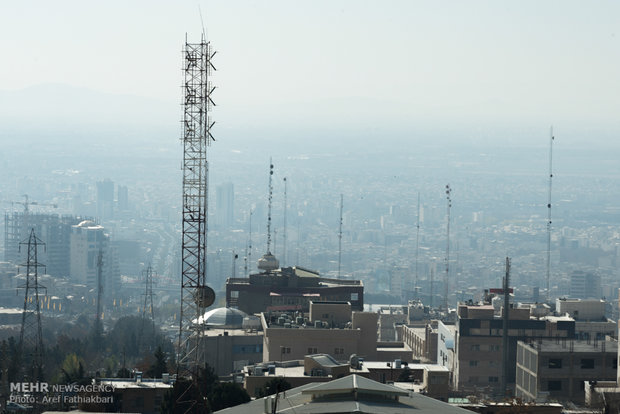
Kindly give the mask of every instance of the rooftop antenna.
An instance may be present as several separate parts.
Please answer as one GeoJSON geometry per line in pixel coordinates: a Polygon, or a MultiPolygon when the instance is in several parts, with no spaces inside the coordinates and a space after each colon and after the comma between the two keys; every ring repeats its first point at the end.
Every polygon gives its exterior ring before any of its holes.
{"type": "MultiPolygon", "coordinates": [[[[249,222],[249,233],[248,246],[247,263],[251,263],[252,249],[252,223],[253,209],[250,209],[249,222]]],[[[245,269],[246,273],[246,277],[248,277],[249,276],[248,271],[247,264],[245,269]]]]}
{"type": "Polygon", "coordinates": [[[510,272],[511,262],[509,257],[506,257],[505,274],[503,286],[504,300],[503,317],[502,350],[502,385],[501,391],[505,397],[508,390],[507,389],[507,375],[509,368],[508,345],[508,332],[509,316],[510,276],[510,272]]]}
{"type": "Polygon", "coordinates": [[[418,300],[418,292],[419,286],[418,288],[419,278],[418,280],[419,275],[418,271],[419,247],[419,243],[420,221],[420,194],[418,191],[417,208],[417,214],[416,237],[416,245],[415,268],[415,275],[414,298],[418,300]]]}
{"type": "Polygon", "coordinates": [[[551,242],[551,224],[552,226],[551,212],[552,182],[553,174],[552,169],[552,165],[553,143],[554,142],[553,127],[551,127],[550,132],[550,139],[549,162],[549,177],[548,198],[548,202],[547,207],[548,211],[547,230],[547,251],[546,274],[546,281],[547,301],[549,301],[551,297],[550,294],[550,264],[551,242]]]}
{"type": "Polygon", "coordinates": [[[338,266],[338,278],[341,278],[341,267],[342,245],[342,236],[343,214],[343,194],[341,194],[340,197],[340,209],[339,230],[339,245],[338,266]]]}
{"type": "Polygon", "coordinates": [[[448,183],[445,190],[447,203],[447,216],[446,214],[447,222],[447,234],[445,266],[445,286],[444,307],[447,313],[448,311],[448,304],[449,286],[448,288],[449,280],[449,265],[450,243],[450,222],[451,200],[451,189],[448,183]]]}
{"type": "Polygon", "coordinates": [[[286,263],[287,243],[287,177],[283,177],[284,187],[284,209],[283,232],[283,242],[282,263],[283,267],[286,263]]]}
{"type": "Polygon", "coordinates": [[[273,184],[272,180],[274,171],[274,166],[270,157],[269,182],[268,211],[267,230],[267,251],[258,261],[258,268],[267,272],[273,271],[279,267],[279,262],[274,255],[271,254],[271,226],[272,216],[271,214],[272,210],[273,188],[273,184]]]}

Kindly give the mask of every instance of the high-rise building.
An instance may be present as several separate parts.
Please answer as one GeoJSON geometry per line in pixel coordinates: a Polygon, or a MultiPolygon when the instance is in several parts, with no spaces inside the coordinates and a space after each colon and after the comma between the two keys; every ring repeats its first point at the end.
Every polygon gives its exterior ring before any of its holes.
{"type": "Polygon", "coordinates": [[[19,243],[27,239],[29,231],[34,228],[36,235],[45,243],[46,248],[38,252],[40,263],[46,264],[45,273],[55,277],[68,277],[70,272],[70,243],[71,227],[81,222],[83,218],[72,216],[62,216],[55,214],[49,214],[13,212],[5,214],[4,261],[19,265],[25,262],[25,253],[19,251],[19,243]]]}
{"type": "Polygon", "coordinates": [[[117,190],[117,206],[119,211],[125,211],[129,210],[129,203],[128,190],[127,186],[118,185],[117,190]]]}
{"type": "Polygon", "coordinates": [[[113,218],[114,212],[114,182],[108,179],[104,179],[106,180],[97,183],[97,215],[101,221],[106,220],[113,218]]]}
{"type": "Polygon", "coordinates": [[[86,220],[72,227],[70,243],[71,247],[71,256],[70,277],[73,283],[85,284],[89,288],[97,289],[98,267],[98,258],[100,250],[103,255],[103,265],[102,270],[104,294],[108,297],[117,293],[120,287],[120,274],[115,250],[111,245],[109,235],[104,232],[104,227],[88,220],[86,220]]]}
{"type": "Polygon", "coordinates": [[[571,274],[570,295],[571,298],[588,299],[598,299],[602,297],[601,283],[601,279],[599,275],[591,273],[587,273],[582,271],[575,271],[571,274]]]}
{"type": "Polygon", "coordinates": [[[232,227],[234,223],[234,185],[230,182],[229,182],[217,186],[216,192],[216,224],[218,228],[225,229],[232,227]]]}

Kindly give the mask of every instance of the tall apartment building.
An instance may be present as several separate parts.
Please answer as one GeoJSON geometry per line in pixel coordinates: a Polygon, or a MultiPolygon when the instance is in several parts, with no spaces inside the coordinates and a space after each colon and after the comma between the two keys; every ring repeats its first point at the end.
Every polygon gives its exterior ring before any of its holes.
{"type": "Polygon", "coordinates": [[[98,182],[96,183],[97,191],[97,215],[100,220],[108,220],[113,218],[114,214],[114,182],[108,179],[103,180],[105,181],[98,182]]]}
{"type": "Polygon", "coordinates": [[[570,297],[573,298],[589,299],[593,298],[598,299],[602,297],[601,280],[600,275],[582,271],[574,271],[570,277],[570,297]]]}
{"type": "Polygon", "coordinates": [[[4,261],[19,265],[25,263],[27,249],[22,247],[20,253],[20,243],[26,241],[31,230],[34,229],[37,237],[45,243],[45,249],[38,250],[38,261],[46,266],[44,272],[54,277],[68,277],[70,273],[70,243],[71,227],[84,220],[80,217],[64,215],[33,213],[14,212],[5,214],[4,261]]]}
{"type": "Polygon", "coordinates": [[[118,267],[118,262],[116,253],[110,243],[109,235],[105,233],[103,226],[97,224],[89,220],[85,220],[71,228],[70,244],[71,252],[70,277],[73,283],[85,284],[88,288],[97,289],[98,267],[98,258],[100,250],[103,255],[103,264],[102,271],[104,291],[104,295],[109,298],[113,297],[120,289],[120,273],[118,267]]]}
{"type": "Polygon", "coordinates": [[[216,224],[219,228],[226,229],[232,227],[234,223],[234,186],[232,182],[227,182],[216,187],[216,224]]]}

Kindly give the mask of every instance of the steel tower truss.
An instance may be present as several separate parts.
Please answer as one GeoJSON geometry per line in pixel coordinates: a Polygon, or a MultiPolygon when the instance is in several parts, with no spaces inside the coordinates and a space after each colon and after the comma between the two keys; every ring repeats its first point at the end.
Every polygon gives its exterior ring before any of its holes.
{"type": "Polygon", "coordinates": [[[210,79],[211,71],[215,69],[211,62],[215,54],[212,50],[209,42],[203,37],[200,43],[191,44],[186,42],[183,52],[184,58],[184,98],[183,141],[184,153],[183,166],[182,249],[182,279],[178,361],[180,369],[185,375],[195,375],[196,370],[204,361],[200,355],[200,327],[197,320],[214,300],[214,291],[206,286],[206,276],[208,176],[207,148],[213,138],[210,131],[213,124],[208,114],[214,104],[210,96],[215,88],[211,86],[210,79]]]}
{"type": "Polygon", "coordinates": [[[25,295],[23,308],[19,347],[21,360],[20,364],[23,370],[25,378],[33,382],[42,380],[43,372],[43,349],[41,319],[41,302],[39,290],[47,288],[39,284],[38,277],[38,268],[45,266],[37,262],[37,251],[39,246],[46,246],[41,240],[37,238],[32,228],[28,241],[20,242],[20,251],[22,245],[27,245],[28,250],[27,255],[27,261],[24,265],[26,268],[26,279],[24,284],[17,288],[25,289],[25,295]]]}

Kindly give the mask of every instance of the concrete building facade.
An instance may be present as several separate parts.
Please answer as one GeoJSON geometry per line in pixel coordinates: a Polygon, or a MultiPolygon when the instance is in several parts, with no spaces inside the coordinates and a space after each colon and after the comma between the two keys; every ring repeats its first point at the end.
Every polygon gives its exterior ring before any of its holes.
{"type": "Polygon", "coordinates": [[[583,403],[585,398],[585,382],[590,381],[605,381],[614,380],[617,375],[617,361],[618,345],[617,341],[578,341],[562,339],[556,340],[544,340],[531,342],[519,341],[517,348],[516,373],[516,396],[528,401],[547,400],[570,401],[576,404],[583,403]]]}

